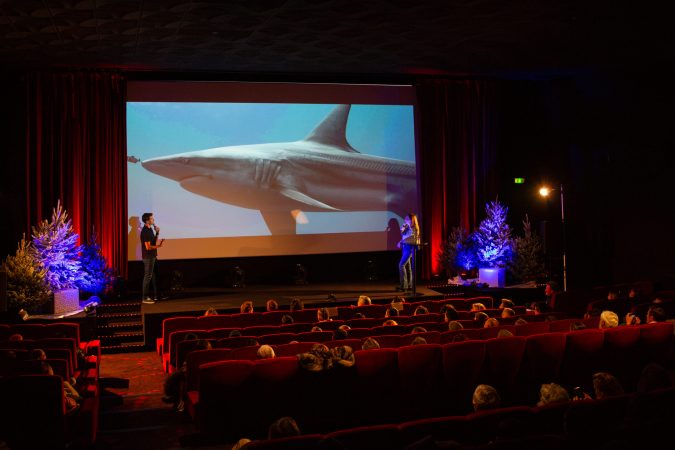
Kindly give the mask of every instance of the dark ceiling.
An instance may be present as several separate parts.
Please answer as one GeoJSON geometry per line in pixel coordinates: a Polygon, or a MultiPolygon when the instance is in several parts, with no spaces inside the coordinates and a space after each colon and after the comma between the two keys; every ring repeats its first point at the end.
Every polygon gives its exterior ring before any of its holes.
{"type": "Polygon", "coordinates": [[[0,65],[7,68],[84,67],[118,67],[128,71],[197,72],[384,74],[458,74],[516,76],[536,76],[600,67],[637,69],[645,65],[669,63],[672,58],[672,14],[652,9],[647,3],[610,1],[476,0],[449,1],[375,0],[263,0],[208,1],[104,0],[0,0],[0,65]]]}

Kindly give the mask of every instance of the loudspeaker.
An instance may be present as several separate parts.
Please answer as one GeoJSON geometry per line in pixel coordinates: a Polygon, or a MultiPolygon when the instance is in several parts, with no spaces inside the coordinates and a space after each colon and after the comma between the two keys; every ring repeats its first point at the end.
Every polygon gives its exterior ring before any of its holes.
{"type": "Polygon", "coordinates": [[[0,266],[0,312],[7,312],[7,272],[4,267],[5,266],[0,266]]]}

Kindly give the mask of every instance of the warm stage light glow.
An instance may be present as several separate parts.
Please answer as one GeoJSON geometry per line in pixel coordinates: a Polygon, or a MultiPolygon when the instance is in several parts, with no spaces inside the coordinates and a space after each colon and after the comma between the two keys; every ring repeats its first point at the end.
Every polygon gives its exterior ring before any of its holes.
{"type": "Polygon", "coordinates": [[[550,194],[551,190],[551,189],[547,187],[543,187],[539,189],[539,193],[541,196],[546,197],[550,194]]]}

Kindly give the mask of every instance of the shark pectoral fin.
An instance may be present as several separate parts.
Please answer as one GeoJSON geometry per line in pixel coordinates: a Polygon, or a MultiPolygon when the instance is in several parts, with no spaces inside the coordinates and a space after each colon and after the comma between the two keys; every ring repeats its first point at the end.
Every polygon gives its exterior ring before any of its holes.
{"type": "Polygon", "coordinates": [[[319,208],[335,211],[340,211],[340,210],[317,200],[305,194],[294,189],[288,188],[284,188],[280,190],[281,194],[288,198],[307,205],[319,208]]]}
{"type": "Polygon", "coordinates": [[[269,211],[261,210],[260,212],[269,230],[272,235],[296,235],[296,220],[293,216],[290,211],[269,211]]]}

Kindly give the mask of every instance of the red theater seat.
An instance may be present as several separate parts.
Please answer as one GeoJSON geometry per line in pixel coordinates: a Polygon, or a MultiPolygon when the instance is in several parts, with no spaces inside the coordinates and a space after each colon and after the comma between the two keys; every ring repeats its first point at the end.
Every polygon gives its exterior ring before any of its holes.
{"type": "Polygon", "coordinates": [[[579,386],[584,388],[587,392],[591,392],[592,386],[591,375],[602,368],[604,341],[605,334],[600,329],[591,329],[566,333],[566,347],[565,354],[561,371],[561,378],[562,382],[569,386],[574,387],[579,386]]]}
{"type": "Polygon", "coordinates": [[[259,336],[258,340],[261,345],[278,345],[285,344],[289,343],[294,340],[298,340],[297,335],[290,333],[282,333],[278,334],[270,334],[259,336]]]}
{"type": "Polygon", "coordinates": [[[296,356],[297,354],[304,353],[310,351],[313,346],[316,345],[316,342],[300,342],[296,343],[290,343],[276,346],[275,353],[277,357],[296,356]]]}
{"type": "Polygon", "coordinates": [[[432,436],[434,440],[441,441],[456,440],[463,434],[466,427],[466,416],[452,416],[423,419],[406,422],[399,425],[399,432],[403,445],[409,445],[419,441],[427,436],[432,436]]]}
{"type": "Polygon", "coordinates": [[[474,389],[478,385],[485,357],[485,341],[465,341],[442,345],[443,371],[442,385],[454,387],[444,391],[446,404],[450,413],[465,413],[471,410],[471,400],[474,389]]]}
{"type": "Polygon", "coordinates": [[[283,438],[268,440],[255,440],[245,445],[246,450],[256,449],[275,450],[315,450],[319,448],[319,444],[323,438],[323,436],[319,434],[308,434],[310,435],[305,435],[283,438]]]}
{"type": "Polygon", "coordinates": [[[633,390],[642,368],[640,362],[643,360],[639,345],[640,341],[640,327],[636,326],[623,326],[603,330],[604,334],[604,352],[603,365],[607,371],[617,377],[625,390],[633,390]]]}
{"type": "Polygon", "coordinates": [[[230,360],[247,360],[252,361],[258,359],[257,354],[259,346],[249,346],[245,347],[242,347],[230,350],[230,360]]]}
{"type": "Polygon", "coordinates": [[[435,401],[439,392],[443,390],[441,382],[442,372],[442,355],[441,346],[437,344],[423,344],[412,346],[403,346],[398,349],[398,362],[400,381],[400,389],[397,393],[403,404],[399,409],[405,411],[405,415],[412,418],[430,417],[440,413],[443,409],[437,408],[439,402],[435,401]]]}
{"type": "Polygon", "coordinates": [[[662,365],[672,357],[673,345],[673,322],[663,322],[659,323],[647,324],[640,327],[640,344],[644,363],[656,362],[662,365]]]}
{"type": "Polygon", "coordinates": [[[516,381],[519,374],[526,346],[526,337],[509,337],[489,340],[485,342],[485,349],[486,355],[483,375],[485,383],[495,387],[502,397],[503,404],[507,404],[515,399],[511,395],[514,391],[516,387],[516,381]]]}
{"type": "Polygon", "coordinates": [[[529,403],[533,404],[538,397],[538,388],[541,384],[555,382],[559,383],[560,371],[566,346],[566,333],[548,333],[528,336],[527,339],[522,369],[523,377],[521,377],[522,385],[521,395],[523,400],[529,403]],[[531,389],[534,385],[535,389],[531,389]]]}
{"type": "Polygon", "coordinates": [[[538,334],[548,333],[549,331],[550,323],[545,321],[541,322],[530,322],[526,324],[520,325],[515,325],[515,335],[520,336],[528,336],[538,334]]]}
{"type": "Polygon", "coordinates": [[[398,353],[395,349],[377,349],[373,350],[363,350],[355,352],[356,361],[355,365],[358,382],[358,394],[357,398],[362,403],[351,406],[358,411],[357,415],[367,422],[376,421],[380,423],[385,423],[396,420],[398,408],[396,406],[398,398],[395,394],[399,386],[398,353]]]}
{"type": "Polygon", "coordinates": [[[333,331],[322,331],[320,332],[308,332],[300,333],[296,334],[294,340],[301,342],[320,342],[332,340],[333,336],[333,331]]]}
{"type": "Polygon", "coordinates": [[[369,426],[337,431],[328,434],[325,438],[336,441],[346,449],[355,450],[389,449],[393,450],[402,449],[402,447],[397,426],[393,425],[380,425],[376,426],[369,426]]]}
{"type": "Polygon", "coordinates": [[[330,348],[341,346],[347,346],[351,347],[354,352],[361,350],[362,343],[360,339],[354,339],[350,338],[350,339],[339,340],[335,341],[326,341],[322,343],[330,348]]]}

